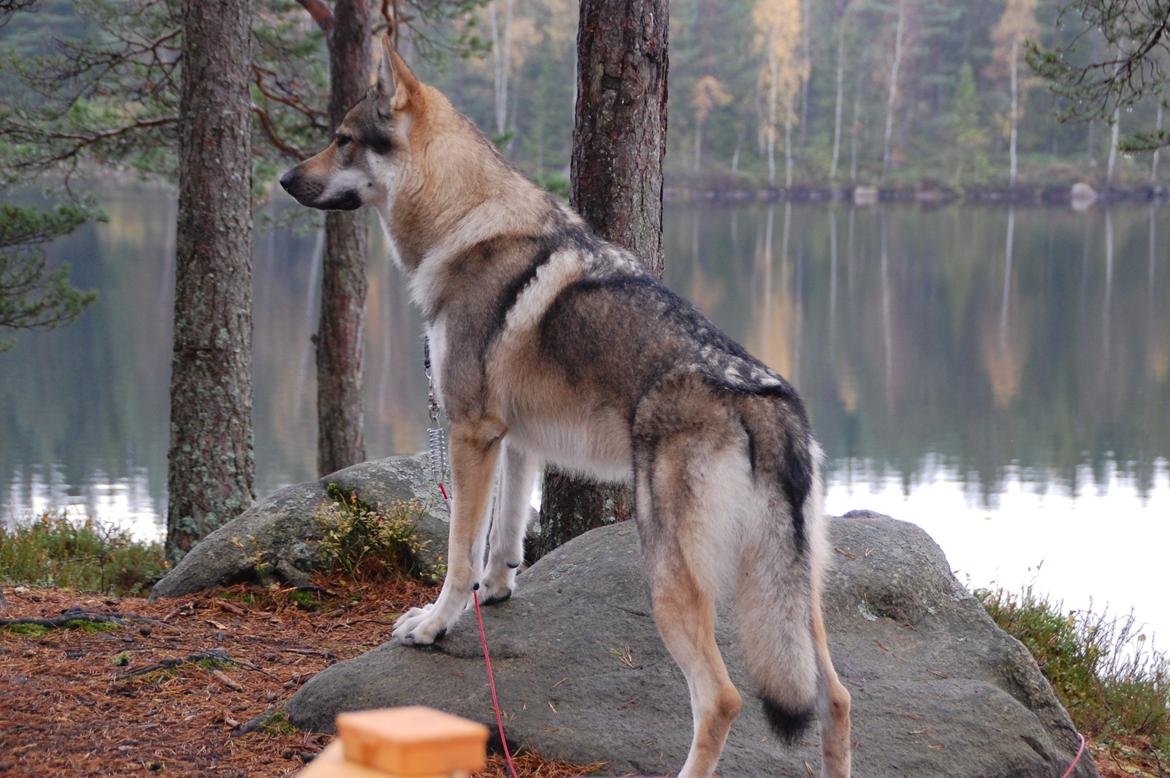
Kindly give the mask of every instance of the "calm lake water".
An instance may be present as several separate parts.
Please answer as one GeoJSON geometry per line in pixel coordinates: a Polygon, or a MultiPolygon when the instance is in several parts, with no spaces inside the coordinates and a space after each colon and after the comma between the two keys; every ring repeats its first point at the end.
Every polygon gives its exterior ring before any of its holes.
{"type": "MultiPolygon", "coordinates": [[[[666,213],[667,281],[801,390],[828,455],[830,512],[869,507],[922,525],[941,543],[957,573],[974,585],[1035,586],[1074,607],[1105,606],[1122,614],[1130,609],[1165,638],[1170,636],[1163,570],[1170,537],[1170,208],[1091,210],[881,207],[670,205],[666,213]]],[[[14,351],[0,356],[0,521],[17,521],[52,507],[128,526],[141,537],[161,537],[166,504],[166,455],[175,203],[170,191],[125,185],[101,196],[110,223],[90,226],[50,247],[53,260],[71,260],[77,284],[98,289],[101,297],[76,325],[56,332],[22,334],[14,351]]],[[[314,229],[285,227],[257,233],[255,253],[255,428],[259,494],[315,476],[315,375],[310,337],[315,329],[321,241],[314,229]]],[[[367,322],[366,415],[369,456],[414,452],[424,447],[426,408],[418,319],[374,229],[367,322]]],[[[265,212],[276,217],[290,208],[282,194],[265,212]]]]}

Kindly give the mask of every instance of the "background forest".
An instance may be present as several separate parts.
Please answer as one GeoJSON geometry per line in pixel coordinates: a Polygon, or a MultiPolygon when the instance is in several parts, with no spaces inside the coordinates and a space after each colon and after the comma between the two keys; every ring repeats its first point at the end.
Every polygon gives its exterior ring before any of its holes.
{"type": "MultiPolygon", "coordinates": [[[[930,181],[956,188],[1009,185],[1013,81],[1015,85],[1019,183],[1041,185],[1087,180],[1095,184],[1139,185],[1156,180],[1156,156],[1116,154],[1116,143],[1132,130],[1163,126],[1158,99],[1117,114],[1120,133],[1113,133],[1106,122],[1060,123],[1063,106],[1024,63],[1027,40],[1054,49],[1077,43],[1071,59],[1101,60],[1108,43],[1059,18],[1061,0],[676,0],[671,4],[670,125],[667,165],[668,187],[749,188],[770,183],[815,186],[853,183],[907,185],[930,181]]],[[[426,79],[440,87],[527,172],[555,188],[567,180],[574,103],[576,3],[569,0],[468,1],[436,3],[436,18],[417,20],[401,44],[426,79]]],[[[327,80],[326,48],[313,39],[321,34],[295,2],[263,0],[256,30],[269,58],[281,61],[266,85],[300,95],[322,90],[327,80]]],[[[57,40],[94,34],[103,3],[44,0],[32,14],[0,32],[5,47],[19,57],[51,53],[57,40]]],[[[256,88],[288,149],[314,149],[324,133],[298,109],[272,100],[256,88]]]]}

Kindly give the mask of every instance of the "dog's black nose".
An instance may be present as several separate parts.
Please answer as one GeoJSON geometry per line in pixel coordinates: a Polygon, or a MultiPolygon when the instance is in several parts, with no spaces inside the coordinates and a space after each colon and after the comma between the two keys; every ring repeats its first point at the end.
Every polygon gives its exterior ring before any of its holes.
{"type": "Polygon", "coordinates": [[[290,186],[291,186],[295,179],[295,168],[289,170],[283,175],[281,177],[279,181],[282,187],[291,194],[290,186]]]}

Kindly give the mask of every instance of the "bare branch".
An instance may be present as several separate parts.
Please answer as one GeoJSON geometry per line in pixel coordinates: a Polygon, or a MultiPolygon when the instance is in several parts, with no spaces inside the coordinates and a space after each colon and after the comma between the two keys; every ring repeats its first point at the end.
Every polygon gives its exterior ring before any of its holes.
{"type": "Polygon", "coordinates": [[[326,36],[330,35],[334,26],[334,19],[333,12],[323,0],[297,0],[303,6],[326,36]]]}

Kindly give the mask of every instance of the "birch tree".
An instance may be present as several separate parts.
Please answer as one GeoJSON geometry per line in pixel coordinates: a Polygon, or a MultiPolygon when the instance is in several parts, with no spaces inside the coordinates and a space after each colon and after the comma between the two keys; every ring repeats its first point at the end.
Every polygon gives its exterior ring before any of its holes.
{"type": "Polygon", "coordinates": [[[504,136],[508,129],[508,91],[511,68],[512,34],[515,0],[498,0],[487,6],[487,11],[492,47],[494,113],[496,132],[498,136],[504,136]],[[502,12],[498,7],[502,5],[502,12]]]}
{"type": "Polygon", "coordinates": [[[728,92],[721,81],[713,75],[708,74],[699,78],[692,87],[691,106],[694,112],[696,126],[695,130],[693,168],[697,172],[701,169],[703,131],[706,120],[715,109],[725,107],[732,101],[732,97],[728,92]]]}
{"type": "Polygon", "coordinates": [[[890,168],[892,151],[892,142],[895,112],[897,105],[899,77],[903,55],[906,20],[907,0],[898,0],[895,33],[894,49],[888,86],[886,119],[884,133],[881,178],[884,180],[890,168]]]}
{"type": "Polygon", "coordinates": [[[838,4],[837,25],[837,39],[833,142],[830,170],[830,181],[836,181],[840,150],[844,88],[844,81],[846,57],[846,43],[848,27],[850,5],[849,0],[843,0],[838,4]]]}
{"type": "Polygon", "coordinates": [[[1000,74],[1007,72],[1010,92],[1009,127],[1009,175],[1011,188],[1016,187],[1018,166],[1017,150],[1018,124],[1020,116],[1020,88],[1019,63],[1023,46],[1027,39],[1036,37],[1041,32],[1036,17],[1036,0],[1007,0],[1003,14],[992,31],[994,69],[1000,74]]]}
{"type": "Polygon", "coordinates": [[[753,13],[753,20],[756,30],[755,48],[763,54],[758,82],[758,93],[762,98],[760,102],[764,114],[761,118],[761,138],[767,154],[770,186],[776,186],[775,144],[782,109],[784,114],[786,157],[786,186],[792,185],[791,127],[796,118],[794,102],[808,74],[808,63],[800,53],[802,21],[800,0],[757,0],[753,13]]]}

